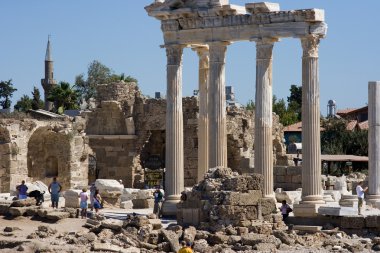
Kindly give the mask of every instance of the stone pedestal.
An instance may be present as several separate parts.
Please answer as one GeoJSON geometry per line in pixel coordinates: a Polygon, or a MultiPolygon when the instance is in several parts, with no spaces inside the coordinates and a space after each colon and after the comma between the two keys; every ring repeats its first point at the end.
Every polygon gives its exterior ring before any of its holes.
{"type": "Polygon", "coordinates": [[[209,167],[208,146],[209,141],[208,126],[208,89],[209,67],[209,52],[207,47],[197,47],[195,49],[199,57],[199,91],[198,95],[199,103],[198,133],[198,167],[197,180],[198,182],[202,180],[209,167]]]}
{"type": "Polygon", "coordinates": [[[182,97],[182,61],[183,45],[172,45],[166,46],[167,60],[167,97],[166,120],[166,160],[165,187],[166,199],[163,205],[163,215],[175,215],[176,206],[175,204],[179,202],[181,192],[184,188],[184,171],[183,124],[182,97]]]}
{"type": "Polygon", "coordinates": [[[255,105],[256,103],[255,112],[255,147],[254,151],[255,157],[254,164],[255,170],[264,176],[264,187],[263,192],[264,196],[269,197],[269,196],[274,197],[273,186],[273,162],[272,117],[272,102],[273,98],[272,91],[272,54],[274,41],[258,41],[256,44],[257,51],[256,58],[257,56],[256,65],[256,86],[255,105]]]}
{"type": "Polygon", "coordinates": [[[380,98],[379,100],[380,92],[380,81],[375,82],[369,82],[368,87],[368,124],[369,128],[368,135],[369,153],[368,151],[369,165],[369,183],[367,201],[370,205],[376,206],[376,202],[380,202],[380,137],[380,98]]]}
{"type": "Polygon", "coordinates": [[[226,117],[225,74],[225,56],[228,43],[226,42],[214,42],[209,44],[210,61],[209,78],[208,108],[209,116],[209,167],[211,168],[219,166],[227,167],[227,136],[226,117]]]}
{"type": "Polygon", "coordinates": [[[302,68],[302,149],[302,171],[302,200],[299,205],[294,205],[294,214],[297,216],[315,216],[319,206],[324,204],[322,193],[321,179],[320,140],[320,107],[318,57],[319,36],[311,35],[301,39],[303,49],[302,68]]]}

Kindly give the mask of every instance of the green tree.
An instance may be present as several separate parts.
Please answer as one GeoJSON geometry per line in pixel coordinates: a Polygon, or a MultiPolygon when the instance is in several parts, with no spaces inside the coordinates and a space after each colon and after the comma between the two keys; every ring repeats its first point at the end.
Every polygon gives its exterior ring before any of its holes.
{"type": "Polygon", "coordinates": [[[256,110],[255,109],[255,102],[253,100],[249,100],[246,105],[246,109],[252,111],[256,110]]]}
{"type": "Polygon", "coordinates": [[[32,93],[32,102],[31,106],[33,110],[36,110],[44,108],[44,102],[41,98],[40,92],[38,88],[34,86],[32,93]]]}
{"type": "Polygon", "coordinates": [[[62,114],[64,110],[77,109],[79,108],[78,101],[78,97],[79,95],[77,90],[72,87],[69,83],[65,82],[60,82],[59,85],[55,86],[52,90],[48,98],[49,101],[54,102],[55,106],[55,111],[61,114],[62,114]]]}
{"type": "Polygon", "coordinates": [[[14,92],[18,90],[17,89],[13,87],[12,79],[11,79],[7,81],[1,81],[0,84],[0,104],[4,110],[10,108],[11,104],[11,100],[10,99],[13,95],[14,92]]]}
{"type": "Polygon", "coordinates": [[[285,126],[290,125],[294,123],[298,122],[298,114],[293,111],[288,105],[287,107],[284,99],[277,100],[277,98],[274,94],[273,99],[273,112],[274,112],[278,115],[280,119],[280,123],[284,125],[285,126]]]}
{"type": "Polygon", "coordinates": [[[31,109],[32,109],[32,102],[33,100],[27,95],[22,95],[24,96],[19,99],[21,100],[18,100],[14,107],[14,109],[20,112],[26,112],[31,109]]]}
{"type": "Polygon", "coordinates": [[[123,73],[119,75],[115,74],[113,70],[100,62],[95,60],[89,64],[87,72],[87,80],[84,74],[81,74],[75,77],[75,84],[76,88],[79,92],[80,96],[83,100],[87,101],[91,98],[95,97],[96,93],[96,86],[100,84],[106,84],[112,82],[124,81],[127,82],[136,82],[137,84],[137,79],[130,76],[127,76],[123,73]]]}
{"type": "Polygon", "coordinates": [[[299,121],[301,121],[302,115],[302,86],[297,86],[293,84],[290,89],[290,95],[291,96],[287,97],[288,107],[288,111],[296,114],[298,122],[299,121]]]}

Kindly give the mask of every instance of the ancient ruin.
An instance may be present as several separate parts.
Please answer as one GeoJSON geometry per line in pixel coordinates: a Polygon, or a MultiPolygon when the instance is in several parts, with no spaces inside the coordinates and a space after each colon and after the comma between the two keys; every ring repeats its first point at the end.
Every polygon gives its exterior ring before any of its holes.
{"type": "Polygon", "coordinates": [[[208,167],[227,166],[227,142],[225,100],[225,56],[229,43],[245,40],[255,42],[257,51],[256,69],[255,148],[255,166],[264,177],[264,196],[273,196],[272,121],[272,53],[274,45],[282,38],[299,38],[303,49],[302,77],[303,97],[302,113],[303,123],[303,168],[309,172],[304,174],[302,182],[303,194],[302,202],[296,208],[298,214],[309,215],[316,214],[319,204],[324,204],[320,183],[320,119],[318,61],[318,48],[320,40],[326,35],[327,26],[324,22],[324,11],[316,9],[288,11],[281,11],[277,3],[247,3],[244,7],[229,4],[227,0],[192,1],[170,0],[168,1],[158,1],[146,7],[148,14],[160,20],[164,38],[164,45],[167,55],[167,107],[166,122],[168,131],[166,133],[166,168],[170,175],[166,181],[168,197],[164,210],[167,213],[173,213],[183,187],[183,124],[181,99],[182,95],[182,54],[184,48],[191,47],[197,49],[200,57],[199,73],[201,77],[199,82],[200,100],[206,103],[200,103],[200,112],[205,112],[206,116],[200,115],[200,136],[208,140],[201,143],[203,147],[198,151],[208,150],[203,158],[208,162],[208,167]],[[207,80],[204,72],[207,65],[209,69],[207,80]],[[208,53],[208,58],[203,55],[208,53]]]}

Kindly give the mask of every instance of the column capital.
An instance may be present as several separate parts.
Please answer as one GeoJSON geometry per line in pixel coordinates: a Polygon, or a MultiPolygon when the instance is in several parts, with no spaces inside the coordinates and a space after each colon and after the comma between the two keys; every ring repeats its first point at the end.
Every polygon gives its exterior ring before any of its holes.
{"type": "Polygon", "coordinates": [[[203,45],[201,46],[195,46],[191,48],[193,49],[191,50],[196,51],[200,61],[199,64],[199,68],[201,69],[205,69],[209,68],[209,56],[210,56],[209,52],[209,48],[207,45],[203,45]]]}
{"type": "Polygon", "coordinates": [[[320,40],[320,36],[316,35],[309,35],[311,36],[302,37],[301,39],[301,43],[303,50],[303,57],[313,57],[317,58],[318,56],[318,51],[320,40]]]}
{"type": "Polygon", "coordinates": [[[219,41],[217,42],[212,42],[208,43],[209,47],[210,58],[210,62],[219,62],[224,63],[225,61],[225,55],[227,48],[227,46],[231,44],[230,42],[219,41]]]}
{"type": "Polygon", "coordinates": [[[167,45],[161,46],[166,49],[167,60],[167,64],[170,65],[180,65],[182,62],[183,48],[187,47],[186,46],[186,45],[177,44],[173,44],[171,45],[167,45]]]}

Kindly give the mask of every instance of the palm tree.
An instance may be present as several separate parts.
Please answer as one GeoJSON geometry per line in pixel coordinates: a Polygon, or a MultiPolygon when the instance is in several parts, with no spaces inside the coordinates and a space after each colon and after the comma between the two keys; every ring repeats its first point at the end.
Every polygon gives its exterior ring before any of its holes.
{"type": "Polygon", "coordinates": [[[54,102],[55,106],[55,111],[61,114],[62,114],[64,110],[77,109],[79,108],[78,101],[79,95],[77,90],[67,82],[60,82],[59,85],[55,86],[51,91],[48,97],[48,101],[54,102]]]}

